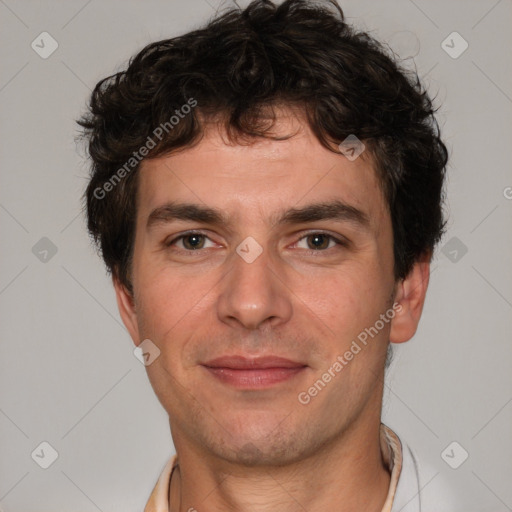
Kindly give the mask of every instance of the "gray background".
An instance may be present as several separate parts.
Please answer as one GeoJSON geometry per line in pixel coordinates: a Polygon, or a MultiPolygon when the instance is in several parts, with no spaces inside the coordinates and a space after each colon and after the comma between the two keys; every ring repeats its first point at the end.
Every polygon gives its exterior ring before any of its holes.
{"type": "MultiPolygon", "coordinates": [[[[88,239],[80,209],[80,197],[86,183],[87,169],[74,120],[82,112],[90,90],[100,78],[120,69],[132,54],[150,41],[176,35],[201,24],[222,5],[216,0],[158,1],[28,1],[0,0],[1,33],[0,125],[1,163],[0,218],[2,241],[0,276],[1,337],[0,372],[0,508],[5,511],[141,511],[162,467],[173,451],[166,415],[151,390],[143,366],[134,356],[132,343],[119,318],[111,285],[88,239]],[[44,60],[30,46],[43,30],[49,32],[60,46],[44,60]],[[45,471],[30,455],[45,440],[58,452],[58,459],[45,471]]],[[[459,490],[461,512],[512,510],[512,397],[511,346],[512,274],[510,267],[512,236],[511,114],[512,110],[510,0],[450,1],[401,0],[377,2],[351,0],[342,2],[348,19],[386,41],[419,72],[442,107],[438,115],[451,155],[448,189],[449,230],[434,260],[431,284],[420,329],[413,341],[396,348],[396,358],[388,377],[384,411],[384,420],[410,443],[422,457],[459,490]],[[450,468],[440,454],[455,440],[470,456],[458,469],[450,468]],[[470,44],[467,50],[454,60],[440,44],[455,30],[470,44]]],[[[458,460],[463,452],[457,446],[451,459],[458,460]]],[[[461,41],[447,39],[456,51],[461,41]]]]}

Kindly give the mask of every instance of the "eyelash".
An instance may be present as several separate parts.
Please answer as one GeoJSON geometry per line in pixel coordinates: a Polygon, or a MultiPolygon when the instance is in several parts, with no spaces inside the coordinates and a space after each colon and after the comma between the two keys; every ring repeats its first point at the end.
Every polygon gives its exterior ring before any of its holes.
{"type": "MultiPolygon", "coordinates": [[[[329,233],[321,231],[312,231],[305,234],[299,239],[297,243],[300,241],[313,235],[321,235],[329,238],[330,241],[334,241],[338,247],[336,248],[344,247],[348,247],[348,242],[341,239],[337,238],[329,233]]],[[[193,231],[188,231],[182,234],[168,242],[164,242],[165,247],[169,247],[173,246],[177,242],[187,237],[187,236],[196,235],[203,236],[208,239],[210,238],[204,233],[200,231],[193,231]]],[[[337,247],[331,247],[327,249],[321,249],[317,250],[311,249],[304,249],[309,252],[316,255],[320,253],[324,253],[331,250],[337,247]]],[[[186,249],[178,248],[179,251],[187,253],[191,255],[195,253],[199,254],[203,249],[192,250],[186,249]]]]}

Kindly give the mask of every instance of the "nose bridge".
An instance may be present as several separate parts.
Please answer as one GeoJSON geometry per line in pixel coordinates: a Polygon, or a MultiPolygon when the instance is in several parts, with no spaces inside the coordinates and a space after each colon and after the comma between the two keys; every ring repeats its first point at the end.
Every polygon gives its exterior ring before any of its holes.
{"type": "Polygon", "coordinates": [[[259,245],[255,240],[248,237],[237,248],[230,261],[231,269],[226,275],[221,284],[221,290],[218,302],[218,315],[221,321],[228,323],[238,323],[249,329],[256,329],[263,324],[270,323],[274,325],[288,320],[291,315],[292,307],[290,299],[286,292],[286,288],[280,281],[276,264],[268,250],[259,245]]]}

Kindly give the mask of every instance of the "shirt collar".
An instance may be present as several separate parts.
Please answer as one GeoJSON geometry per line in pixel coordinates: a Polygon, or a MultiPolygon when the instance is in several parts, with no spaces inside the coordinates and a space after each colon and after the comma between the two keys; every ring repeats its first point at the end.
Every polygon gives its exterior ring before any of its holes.
{"type": "MultiPolygon", "coordinates": [[[[381,512],[391,512],[394,498],[402,467],[403,456],[402,451],[402,446],[399,438],[390,428],[381,423],[380,432],[380,440],[382,457],[391,474],[390,484],[386,500],[381,512]]],[[[169,512],[169,492],[172,473],[177,464],[177,456],[173,455],[169,460],[163,470],[152,492],[143,512],[169,512]]]]}

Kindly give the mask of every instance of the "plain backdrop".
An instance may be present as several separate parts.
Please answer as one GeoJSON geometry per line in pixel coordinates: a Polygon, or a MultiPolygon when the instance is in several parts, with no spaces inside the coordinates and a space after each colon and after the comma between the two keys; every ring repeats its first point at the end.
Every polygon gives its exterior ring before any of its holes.
{"type": "MultiPolygon", "coordinates": [[[[197,27],[230,3],[213,0],[162,1],[65,0],[39,1],[0,0],[0,110],[0,161],[1,165],[0,220],[2,247],[0,259],[0,507],[4,512],[109,511],[140,511],[173,449],[167,418],[148,383],[144,366],[134,357],[132,343],[119,318],[111,283],[87,236],[80,202],[89,169],[81,146],[76,144],[76,118],[82,113],[91,90],[100,78],[123,68],[128,58],[150,41],[171,37],[197,27]],[[46,470],[40,466],[43,455],[51,458],[54,449],[59,458],[46,470]],[[58,48],[46,59],[40,56],[57,44],[58,48]]],[[[429,293],[419,330],[413,341],[399,346],[387,379],[383,417],[437,472],[450,481],[460,494],[460,512],[504,511],[512,509],[512,348],[511,344],[512,302],[512,169],[511,0],[424,0],[340,1],[349,21],[387,42],[424,80],[440,108],[438,118],[451,154],[447,192],[448,231],[435,256],[429,293]],[[455,440],[458,458],[464,449],[470,456],[455,470],[440,455],[455,440]],[[453,58],[466,44],[467,50],[453,58]]]]}

